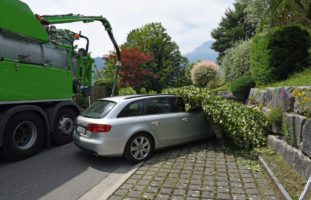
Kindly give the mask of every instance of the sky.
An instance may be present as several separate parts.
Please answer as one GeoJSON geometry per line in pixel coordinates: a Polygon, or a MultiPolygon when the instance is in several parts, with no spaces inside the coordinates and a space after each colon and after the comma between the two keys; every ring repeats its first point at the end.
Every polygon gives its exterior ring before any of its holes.
{"type": "MultiPolygon", "coordinates": [[[[108,19],[112,26],[114,35],[119,45],[124,43],[129,32],[134,29],[139,28],[148,23],[155,22],[161,22],[163,26],[167,29],[167,32],[178,45],[182,54],[187,54],[205,42],[212,39],[210,34],[211,30],[217,27],[222,17],[227,9],[232,6],[234,0],[108,0],[31,0],[21,0],[27,3],[34,13],[41,15],[66,14],[72,13],[75,14],[81,14],[87,16],[96,16],[100,15],[108,19]]],[[[84,24],[79,22],[63,25],[57,25],[58,28],[65,28],[77,32],[81,31],[81,33],[90,38],[90,50],[93,57],[102,56],[107,54],[114,49],[105,30],[99,22],[84,24]]],[[[84,45],[81,41],[80,45],[84,45]]]]}

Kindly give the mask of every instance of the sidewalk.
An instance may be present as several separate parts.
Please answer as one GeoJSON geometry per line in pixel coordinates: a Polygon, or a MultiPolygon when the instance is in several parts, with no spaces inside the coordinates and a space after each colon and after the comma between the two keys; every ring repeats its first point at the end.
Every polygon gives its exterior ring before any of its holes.
{"type": "Polygon", "coordinates": [[[163,150],[155,154],[150,160],[146,162],[129,178],[110,196],[109,200],[124,199],[171,199],[175,200],[194,199],[209,199],[226,200],[234,199],[241,200],[245,199],[254,200],[261,199],[268,200],[279,199],[272,186],[263,172],[253,172],[247,169],[246,164],[247,160],[233,154],[225,153],[210,140],[198,142],[163,150]]]}

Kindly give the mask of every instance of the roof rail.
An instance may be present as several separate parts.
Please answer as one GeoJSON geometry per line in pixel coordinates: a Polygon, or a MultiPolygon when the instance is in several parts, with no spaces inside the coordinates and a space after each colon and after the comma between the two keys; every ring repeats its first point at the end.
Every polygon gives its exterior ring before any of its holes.
{"type": "Polygon", "coordinates": [[[140,95],[127,97],[124,99],[130,99],[143,97],[147,97],[156,96],[154,97],[159,96],[175,96],[172,94],[147,94],[143,95],[140,95]]]}

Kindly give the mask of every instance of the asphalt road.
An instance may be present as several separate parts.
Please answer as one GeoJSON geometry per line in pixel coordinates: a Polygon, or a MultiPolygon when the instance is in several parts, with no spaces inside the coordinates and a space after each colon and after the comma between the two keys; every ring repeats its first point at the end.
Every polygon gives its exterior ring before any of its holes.
{"type": "Polygon", "coordinates": [[[19,162],[11,162],[0,160],[0,200],[31,200],[35,199],[54,200],[74,200],[78,199],[120,166],[127,163],[123,158],[110,158],[96,157],[86,153],[76,148],[74,144],[71,143],[63,146],[45,149],[35,156],[19,162]]]}

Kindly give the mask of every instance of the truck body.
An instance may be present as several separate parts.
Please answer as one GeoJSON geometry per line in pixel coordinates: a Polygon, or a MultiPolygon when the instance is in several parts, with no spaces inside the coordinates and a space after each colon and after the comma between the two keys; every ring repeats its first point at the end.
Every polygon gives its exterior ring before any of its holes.
{"type": "Polygon", "coordinates": [[[57,29],[53,24],[77,22],[81,21],[87,23],[99,20],[105,28],[119,55],[119,50],[113,36],[109,22],[104,18],[100,16],[89,17],[71,14],[65,15],[43,16],[35,15],[26,4],[18,0],[1,0],[0,5],[0,153],[6,157],[13,160],[23,159],[37,153],[44,144],[62,145],[71,141],[75,118],[80,112],[80,108],[72,99],[75,94],[83,92],[89,93],[92,81],[92,68],[94,61],[88,52],[89,40],[83,35],[64,29],[57,29]],[[80,39],[86,40],[86,47],[78,49],[74,42],[80,39]]]}

